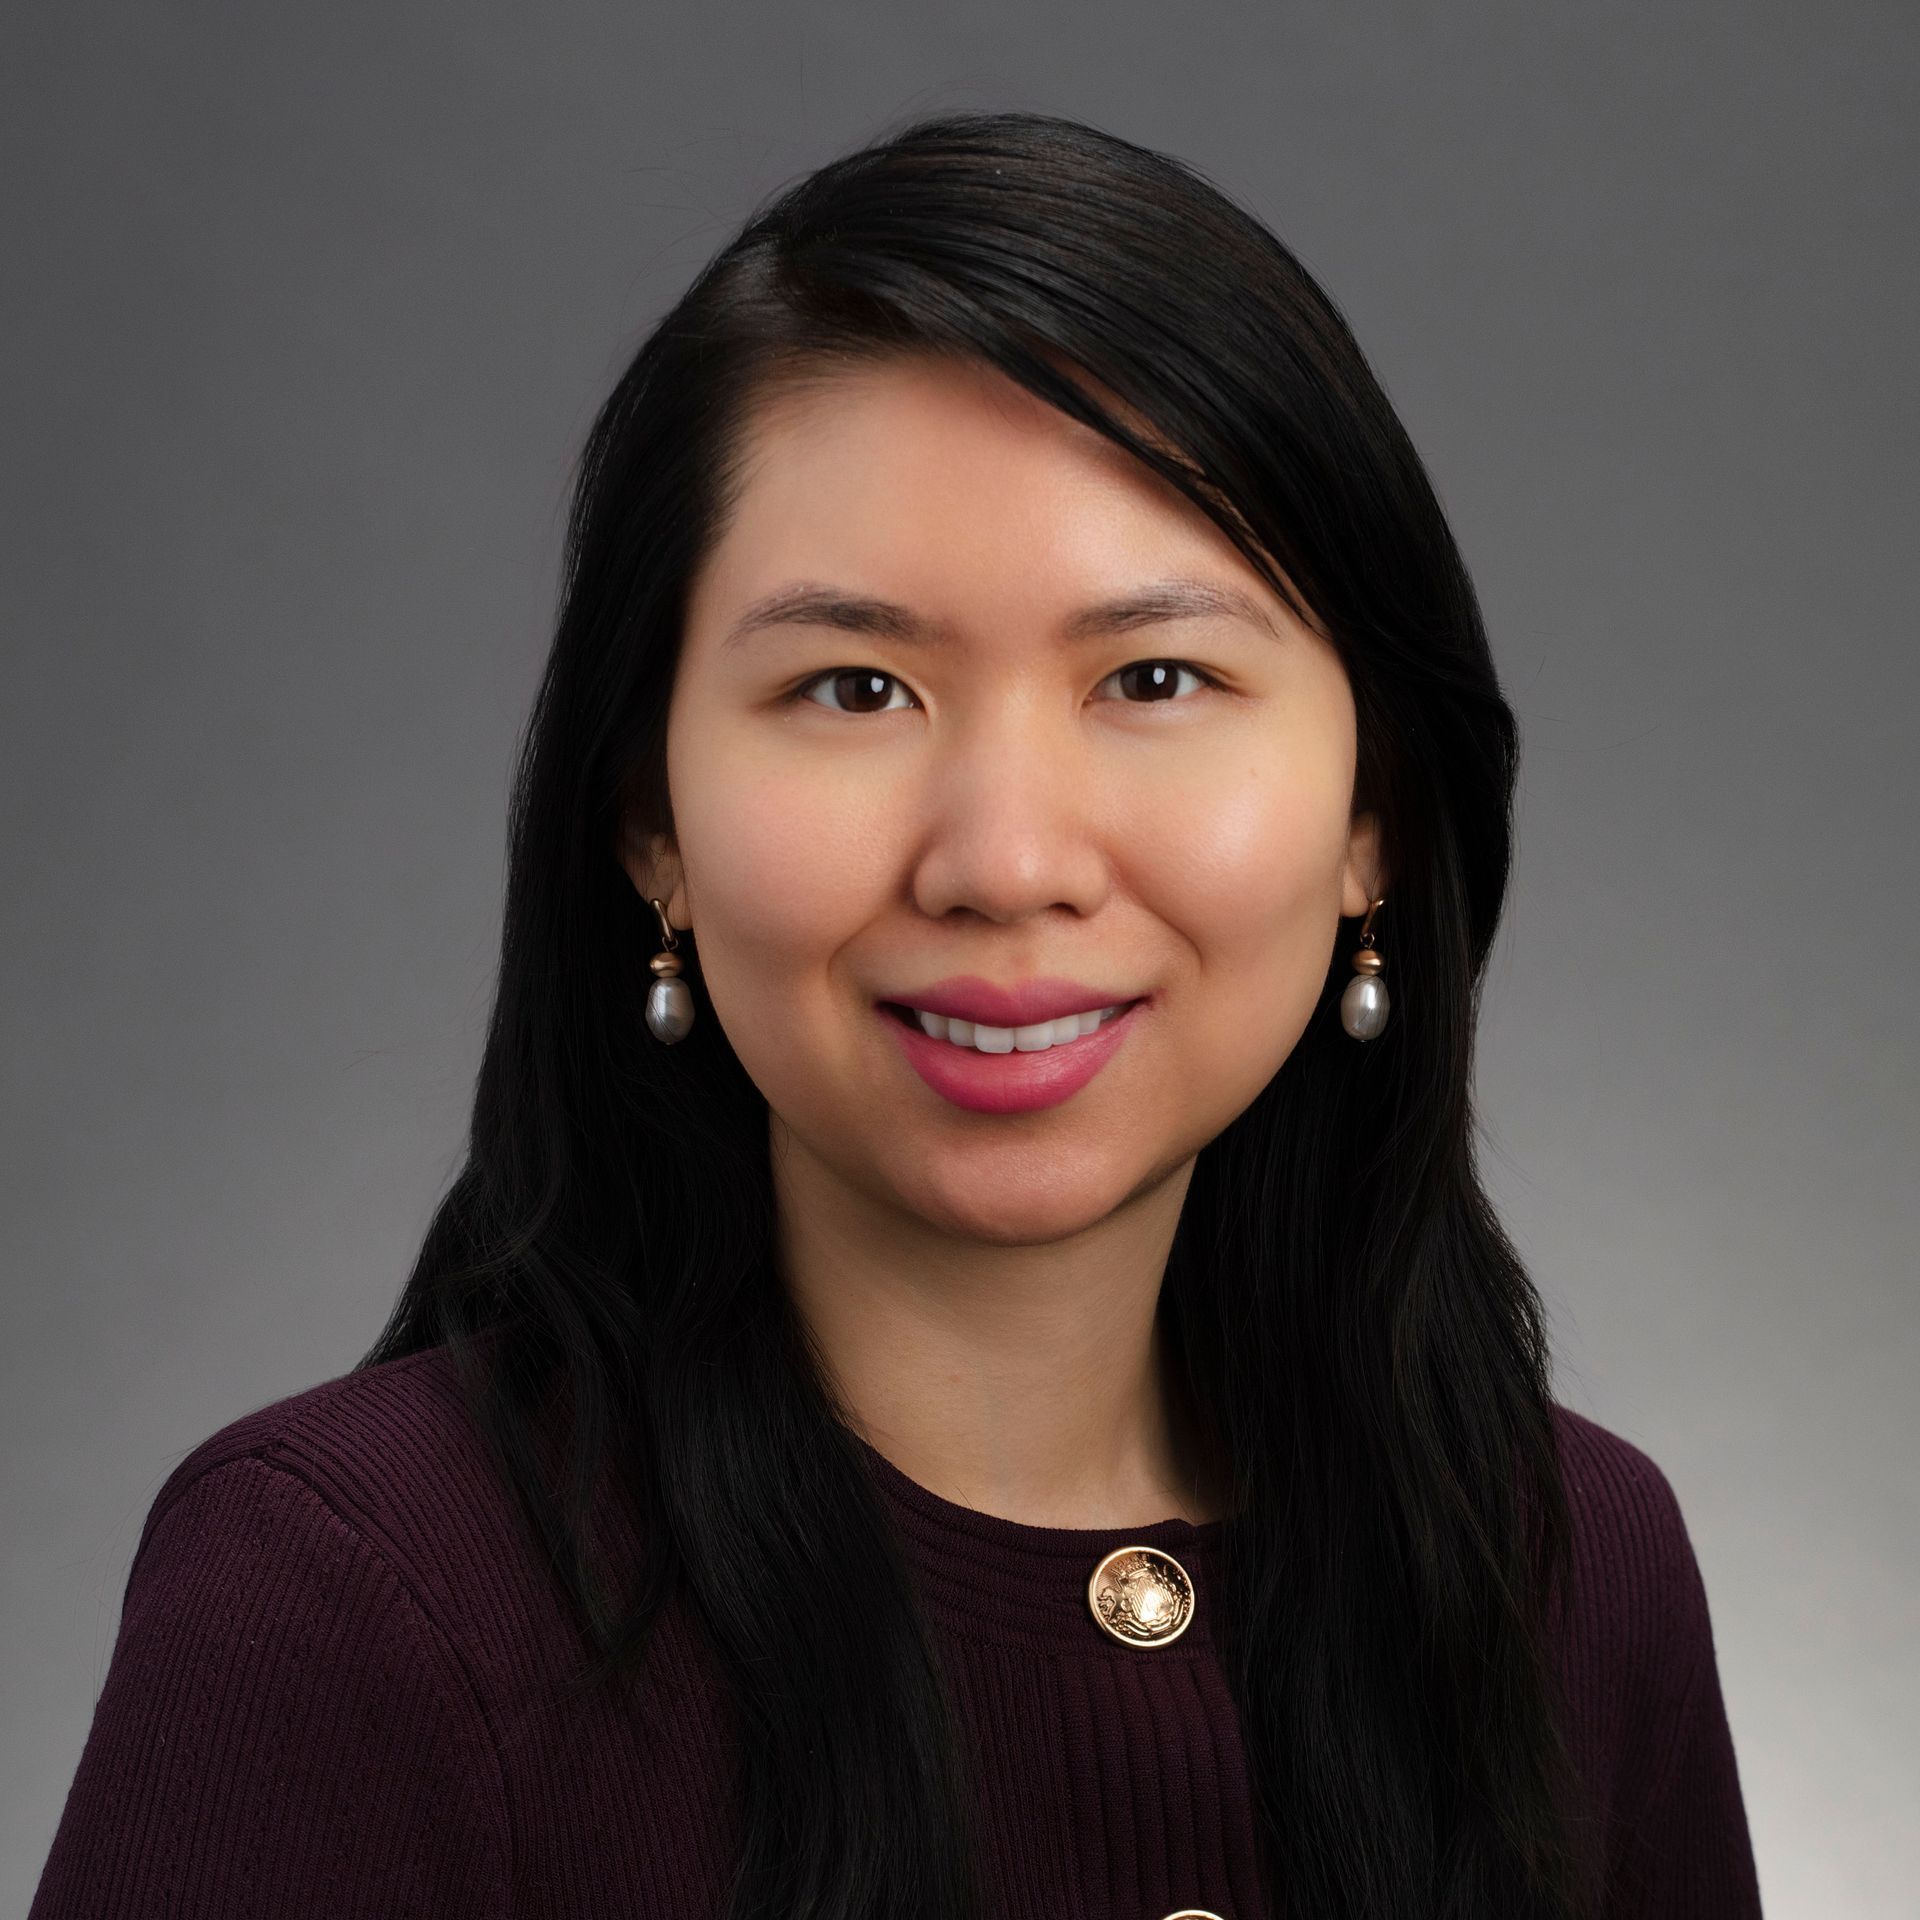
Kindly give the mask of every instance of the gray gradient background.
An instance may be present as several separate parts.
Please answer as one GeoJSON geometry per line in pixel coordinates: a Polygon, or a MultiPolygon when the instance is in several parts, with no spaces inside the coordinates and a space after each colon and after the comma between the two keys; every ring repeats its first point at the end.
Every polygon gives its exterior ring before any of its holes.
{"type": "Polygon", "coordinates": [[[5,1766],[0,1911],[25,1908],[90,1721],[140,1520],[167,1469],[217,1424],[349,1366],[377,1331],[456,1155],[495,958],[508,766],[548,633],[569,464],[595,405],[645,327],[759,196],[908,112],[964,104],[1064,110],[1189,158],[1272,222],[1347,311],[1432,470],[1479,584],[1526,742],[1516,889],[1488,987],[1480,1084],[1490,1183],[1552,1310],[1563,1397],[1650,1451],[1676,1484],[1704,1570],[1765,1896],[1774,1915],[1907,1915],[1919,1880],[1916,1645],[1915,991],[1910,553],[1916,524],[1914,14],[1899,4],[1223,8],[973,6],[965,17],[825,1],[789,7],[101,6],[16,11],[0,48],[4,256],[4,1092],[5,1766]]]}

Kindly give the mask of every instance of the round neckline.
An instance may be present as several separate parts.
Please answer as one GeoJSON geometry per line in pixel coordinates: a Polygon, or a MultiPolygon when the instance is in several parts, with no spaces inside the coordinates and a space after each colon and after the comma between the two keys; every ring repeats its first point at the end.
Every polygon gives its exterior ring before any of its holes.
{"type": "Polygon", "coordinates": [[[1131,1661],[1208,1657],[1213,1653],[1212,1615],[1224,1520],[1192,1521],[1175,1515],[1142,1524],[1085,1528],[1030,1524],[964,1506],[917,1483],[862,1436],[848,1427],[890,1509],[930,1616],[953,1633],[1035,1651],[1131,1661]],[[1178,1638],[1162,1647],[1121,1645],[1096,1624],[1086,1591],[1095,1566],[1111,1551],[1127,1545],[1151,1546],[1178,1560],[1194,1585],[1194,1615],[1178,1638]]]}

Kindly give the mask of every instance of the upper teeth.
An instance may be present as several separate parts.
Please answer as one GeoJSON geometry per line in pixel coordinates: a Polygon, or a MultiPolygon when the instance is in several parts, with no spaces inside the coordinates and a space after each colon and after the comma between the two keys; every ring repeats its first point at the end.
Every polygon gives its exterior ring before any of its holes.
{"type": "Polygon", "coordinates": [[[911,1009],[923,1031],[930,1036],[991,1053],[1043,1050],[1084,1036],[1123,1010],[1117,1004],[1040,1023],[1015,1027],[998,1027],[944,1016],[917,1009],[911,1009]]]}

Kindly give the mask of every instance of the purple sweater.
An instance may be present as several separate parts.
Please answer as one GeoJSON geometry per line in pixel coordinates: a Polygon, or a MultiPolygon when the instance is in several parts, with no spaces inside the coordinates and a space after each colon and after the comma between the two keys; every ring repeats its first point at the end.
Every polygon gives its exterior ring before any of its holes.
{"type": "MultiPolygon", "coordinates": [[[[131,1920],[132,1916],[573,1920],[717,1915],[729,1866],[724,1824],[730,1713],[698,1636],[671,1611],[651,1642],[641,1712],[542,1698],[577,1641],[523,1544],[442,1350],[327,1381],[231,1423],[188,1454],[155,1496],[129,1576],[115,1651],[29,1920],[131,1920]]],[[[1240,1920],[1263,1914],[1244,1755],[1209,1616],[1219,1523],[1076,1530],[1029,1526],[949,1503],[871,1453],[939,1633],[977,1765],[987,1913],[1010,1920],[1154,1920],[1189,1907],[1240,1920]],[[1190,1573],[1195,1611],[1184,1633],[1160,1647],[1120,1645],[1093,1621],[1086,1582],[1101,1555],[1130,1540],[1164,1548],[1190,1573]]],[[[1700,1574],[1671,1486],[1650,1458],[1601,1426],[1557,1408],[1576,1526],[1575,1593],[1559,1655],[1575,1712],[1571,1740],[1606,1823],[1610,1915],[1737,1920],[1760,1913],[1753,1860],[1700,1574]]]]}

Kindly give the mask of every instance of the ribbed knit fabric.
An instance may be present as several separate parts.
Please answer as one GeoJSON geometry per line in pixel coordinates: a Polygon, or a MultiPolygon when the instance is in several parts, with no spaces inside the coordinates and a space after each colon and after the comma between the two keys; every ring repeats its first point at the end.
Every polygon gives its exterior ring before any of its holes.
{"type": "MultiPolygon", "coordinates": [[[[721,1911],[730,1858],[725,1820],[731,1715],[700,1637],[676,1609],[654,1634],[638,1710],[551,1694],[578,1642],[527,1549],[440,1349],[327,1381],[231,1423],[187,1455],[155,1496],[132,1566],[115,1651],[29,1920],[185,1919],[406,1920],[705,1920],[721,1911]]],[[[953,1505],[869,1451],[943,1647],[979,1780],[986,1912],[997,1920],[1155,1920],[1187,1906],[1242,1920],[1262,1914],[1248,1779],[1208,1603],[1217,1567],[1218,1523],[1079,1530],[1032,1527],[953,1505]],[[1196,1613],[1180,1639],[1153,1649],[1118,1645],[1094,1624],[1084,1592],[1095,1561],[1128,1540],[1164,1547],[1193,1577],[1196,1613]]],[[[1558,1652],[1574,1711],[1570,1733],[1607,1839],[1610,1920],[1746,1920],[1761,1910],[1701,1576],[1671,1486],[1648,1456],[1566,1408],[1556,1410],[1577,1526],[1574,1597],[1558,1652]]]]}

